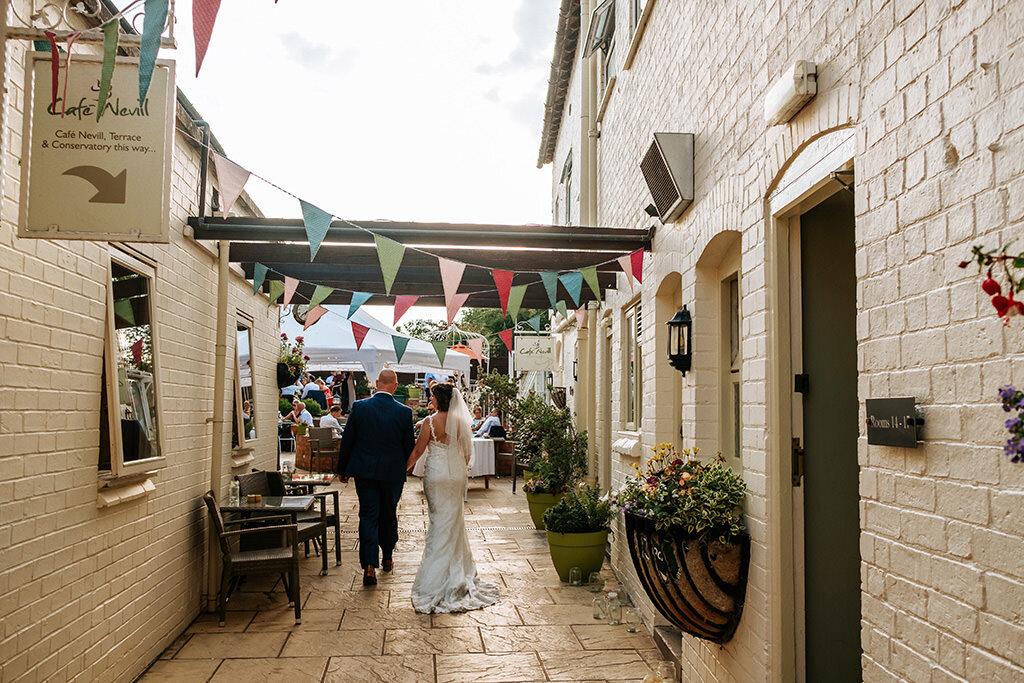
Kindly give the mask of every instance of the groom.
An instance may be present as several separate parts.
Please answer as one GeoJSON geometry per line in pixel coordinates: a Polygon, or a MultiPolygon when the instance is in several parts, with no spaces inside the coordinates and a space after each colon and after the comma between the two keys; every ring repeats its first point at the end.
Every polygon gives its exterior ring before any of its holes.
{"type": "Polygon", "coordinates": [[[383,571],[390,571],[393,567],[392,553],[398,539],[397,507],[406,478],[406,462],[414,447],[412,410],[394,400],[393,393],[398,387],[397,374],[386,368],[378,376],[375,396],[353,403],[341,440],[338,474],[344,484],[353,476],[359,503],[359,531],[360,563],[364,570],[363,585],[375,585],[380,550],[383,555],[383,571]]]}

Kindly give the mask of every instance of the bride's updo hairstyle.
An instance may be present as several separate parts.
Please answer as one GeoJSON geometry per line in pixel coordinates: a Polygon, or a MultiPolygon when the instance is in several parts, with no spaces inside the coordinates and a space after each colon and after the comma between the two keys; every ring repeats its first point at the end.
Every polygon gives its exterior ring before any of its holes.
{"type": "Polygon", "coordinates": [[[452,399],[454,388],[453,384],[449,383],[436,383],[431,390],[432,394],[436,399],[438,412],[448,412],[450,403],[452,399]]]}

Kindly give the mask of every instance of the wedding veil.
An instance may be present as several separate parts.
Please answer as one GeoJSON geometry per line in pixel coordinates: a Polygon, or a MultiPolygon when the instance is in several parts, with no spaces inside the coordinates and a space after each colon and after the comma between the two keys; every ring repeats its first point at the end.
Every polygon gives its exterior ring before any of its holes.
{"type": "Polygon", "coordinates": [[[471,427],[472,419],[467,405],[460,390],[456,386],[453,391],[449,407],[445,430],[449,436],[451,443],[457,444],[458,450],[463,456],[467,464],[470,462],[472,454],[472,432],[471,427]]]}

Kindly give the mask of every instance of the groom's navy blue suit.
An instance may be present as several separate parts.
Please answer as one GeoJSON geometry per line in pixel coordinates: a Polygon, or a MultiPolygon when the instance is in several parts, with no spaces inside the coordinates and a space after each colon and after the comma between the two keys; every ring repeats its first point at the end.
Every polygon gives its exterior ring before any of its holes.
{"type": "Polygon", "coordinates": [[[360,563],[364,567],[379,567],[379,548],[385,561],[392,559],[392,553],[398,538],[397,507],[406,478],[406,465],[415,443],[411,409],[396,402],[391,394],[379,392],[372,397],[354,403],[342,435],[338,471],[339,476],[354,478],[359,502],[359,520],[360,563]]]}

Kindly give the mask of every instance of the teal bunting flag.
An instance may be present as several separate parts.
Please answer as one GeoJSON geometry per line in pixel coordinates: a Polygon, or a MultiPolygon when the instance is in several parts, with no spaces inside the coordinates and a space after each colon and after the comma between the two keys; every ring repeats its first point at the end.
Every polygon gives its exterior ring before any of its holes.
{"type": "Polygon", "coordinates": [[[556,305],[556,309],[564,318],[568,319],[568,312],[567,305],[564,300],[559,300],[556,305]]]}
{"type": "Polygon", "coordinates": [[[400,336],[392,335],[392,339],[396,357],[396,362],[400,364],[410,340],[409,338],[400,336]]]}
{"type": "Polygon", "coordinates": [[[528,320],[527,323],[536,331],[540,331],[541,314],[538,314],[528,320]]]}
{"type": "Polygon", "coordinates": [[[440,341],[432,341],[430,342],[441,365],[443,365],[448,348],[448,342],[444,340],[440,341]]]}
{"type": "Polygon", "coordinates": [[[253,293],[257,294],[265,281],[268,270],[267,266],[259,263],[254,264],[253,277],[253,293]]]}
{"type": "Polygon", "coordinates": [[[555,272],[541,272],[540,275],[549,298],[552,308],[556,305],[558,274],[555,272]]]}
{"type": "Polygon", "coordinates": [[[310,250],[310,261],[314,260],[317,252],[328,231],[333,216],[319,208],[300,199],[300,205],[302,210],[307,238],[309,242],[310,250]]]}
{"type": "Polygon", "coordinates": [[[601,290],[596,268],[596,266],[589,266],[584,268],[578,269],[581,275],[595,295],[599,304],[601,300],[601,290]]]}
{"type": "Polygon", "coordinates": [[[347,317],[351,318],[352,315],[368,300],[372,297],[372,294],[363,292],[353,292],[352,297],[348,311],[347,317]]]}
{"type": "Polygon", "coordinates": [[[334,289],[323,285],[317,285],[311,298],[308,305],[308,309],[311,310],[315,308],[319,305],[329,296],[333,293],[334,289]]]}
{"type": "Polygon", "coordinates": [[[144,17],[143,32],[140,45],[139,62],[139,105],[143,105],[146,99],[161,42],[161,37],[167,20],[169,0],[146,0],[144,6],[144,17]]]}
{"type": "Polygon", "coordinates": [[[583,275],[578,271],[560,274],[558,278],[566,289],[573,301],[575,306],[579,306],[580,299],[583,281],[583,275]]]}
{"type": "Polygon", "coordinates": [[[103,59],[97,106],[96,121],[100,120],[104,112],[110,89],[114,69],[116,62],[117,50],[120,33],[118,19],[112,19],[101,25],[104,34],[103,49],[103,59]]]}

